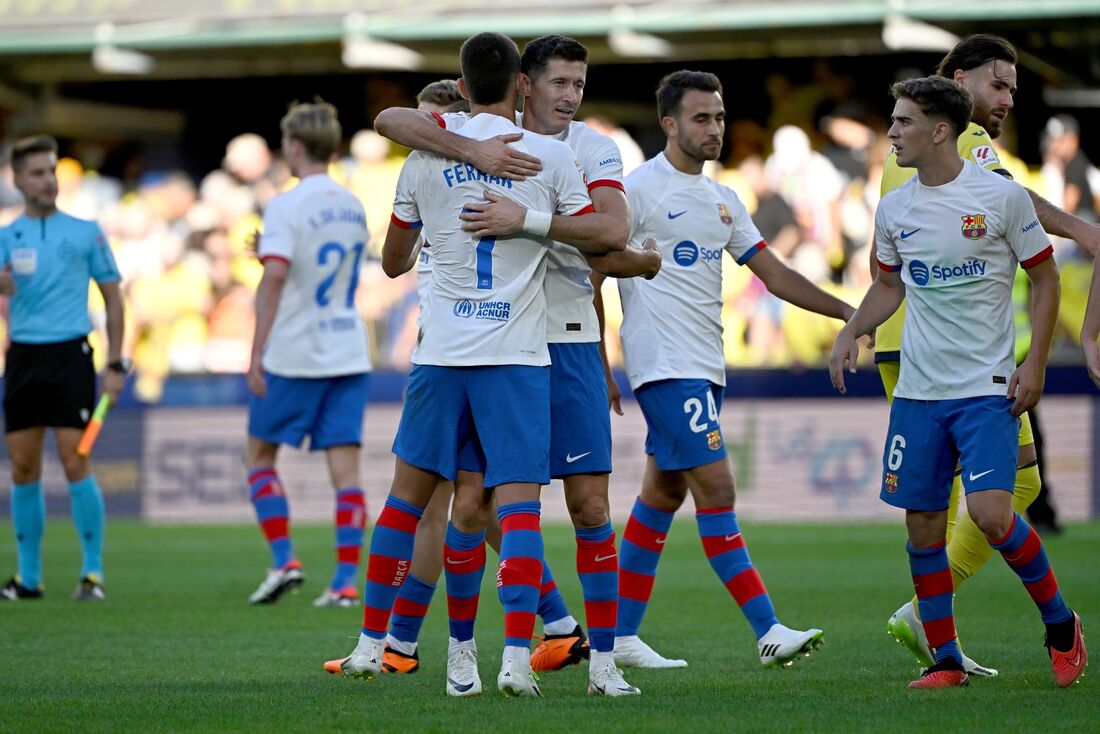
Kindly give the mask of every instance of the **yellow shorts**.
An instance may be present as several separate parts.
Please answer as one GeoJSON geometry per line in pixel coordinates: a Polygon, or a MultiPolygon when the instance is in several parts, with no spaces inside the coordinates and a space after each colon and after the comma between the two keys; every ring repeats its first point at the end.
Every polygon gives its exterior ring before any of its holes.
{"type": "MultiPolygon", "coordinates": [[[[887,397],[888,401],[892,403],[894,390],[898,382],[900,370],[900,362],[896,361],[881,362],[877,364],[887,397]]],[[[1019,443],[1020,447],[1028,446],[1034,443],[1034,438],[1028,412],[1024,413],[1021,417],[1021,425],[1019,437],[1019,443]]]]}

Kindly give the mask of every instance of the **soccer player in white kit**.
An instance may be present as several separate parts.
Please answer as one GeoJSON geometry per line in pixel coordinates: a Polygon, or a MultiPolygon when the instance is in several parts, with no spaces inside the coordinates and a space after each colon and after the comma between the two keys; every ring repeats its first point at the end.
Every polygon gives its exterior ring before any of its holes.
{"type": "Polygon", "coordinates": [[[273,556],[272,568],[249,602],[271,603],[303,582],[302,566],[293,552],[289,531],[289,509],[283,486],[274,468],[279,444],[299,446],[308,434],[311,450],[324,450],[336,496],[336,539],[337,567],[331,582],[314,604],[318,606],[351,606],[357,604],[355,581],[366,517],[366,504],[359,477],[359,449],[371,364],[365,330],[354,304],[359,270],[369,237],[363,207],[354,195],[327,176],[327,166],[342,140],[336,108],[324,103],[295,105],[281,121],[283,156],[301,183],[272,200],[264,213],[264,231],[257,250],[265,270],[256,294],[256,325],[247,380],[251,393],[246,461],[252,502],[273,556]]]}
{"type": "Polygon", "coordinates": [[[1025,189],[958,156],[955,141],[969,123],[973,104],[970,94],[957,83],[937,76],[896,83],[892,90],[896,101],[889,133],[899,165],[917,168],[917,176],[883,198],[876,213],[875,235],[880,273],[854,316],[838,335],[829,365],[833,384],[844,393],[843,367],[854,370],[859,349],[854,339],[885,321],[908,298],[899,382],[895,390],[885,448],[881,500],[906,510],[909,560],[922,624],[936,662],[908,687],[927,689],[968,685],[953,621],[953,582],[945,542],[948,500],[955,466],[961,466],[968,512],[987,539],[1023,581],[1046,625],[1046,643],[1057,685],[1068,686],[1080,676],[1087,662],[1080,618],[1066,606],[1039,536],[1011,506],[1017,464],[1019,415],[1034,406],[1041,396],[1047,357],[1057,317],[1059,284],[1050,244],[1025,189]],[[1032,348],[1017,369],[1013,360],[1014,329],[1011,293],[1017,264],[1023,267],[1033,283],[1032,348]]]}
{"type": "MultiPolygon", "coordinates": [[[[549,243],[544,234],[553,215],[547,213],[543,236],[474,238],[462,231],[459,216],[467,203],[483,199],[485,190],[507,191],[534,211],[573,216],[593,211],[571,151],[560,142],[531,135],[514,145],[544,162],[541,174],[518,183],[484,173],[469,164],[417,151],[402,168],[391,226],[383,252],[383,268],[391,275],[406,271],[421,221],[434,259],[423,337],[418,345],[394,450],[398,458],[392,490],[372,539],[360,643],[342,666],[345,674],[371,678],[380,671],[389,612],[408,570],[416,524],[440,477],[453,479],[461,462],[459,454],[472,446],[485,460],[485,486],[494,489],[502,532],[498,590],[505,612],[505,649],[497,687],[507,695],[541,696],[530,670],[529,652],[542,568],[542,539],[539,527],[539,485],[549,482],[549,353],[546,346],[546,307],[542,289],[549,243]]],[[[517,131],[513,118],[520,57],[514,43],[497,33],[482,33],[466,41],[460,53],[463,77],[459,82],[471,102],[471,117],[460,133],[479,140],[517,131]]],[[[477,678],[460,684],[466,696],[481,685],[477,678]]]]}
{"type": "Polygon", "coordinates": [[[734,512],[734,483],[718,420],[725,380],[721,319],[721,265],[724,251],[759,277],[773,294],[797,306],[844,320],[854,309],[818,288],[773,256],[735,193],[701,174],[704,162],[719,158],[726,126],[721,83],[713,74],[684,70],[665,76],[657,92],[659,118],[667,138],[666,150],[630,174],[625,181],[632,223],[631,246],[636,247],[647,238],[655,239],[666,263],[654,280],[629,279],[619,281],[624,317],[621,333],[628,378],[648,425],[646,467],[641,493],[634,506],[620,546],[620,596],[614,658],[621,664],[653,668],[685,666],[686,661],[663,658],[637,636],[649,600],[657,565],[674,514],[691,490],[701,539],[710,563],[753,627],[763,665],[784,665],[820,644],[821,630],[796,631],[780,624],[760,576],[751,563],[734,512]]]}
{"type": "MultiPolygon", "coordinates": [[[[625,238],[628,225],[620,154],[613,140],[572,119],[582,101],[587,67],[587,50],[574,39],[552,34],[527,43],[521,61],[525,101],[522,123],[525,130],[558,138],[570,146],[585,173],[587,186],[597,212],[611,225],[601,227],[596,216],[575,220],[555,216],[550,232],[558,241],[552,246],[545,284],[548,313],[548,338],[551,355],[551,477],[564,479],[567,505],[577,531],[577,563],[592,640],[589,692],[604,695],[637,695],[637,689],[623,681],[612,660],[617,602],[617,557],[607,498],[611,443],[607,387],[600,351],[601,327],[593,302],[596,295],[588,276],[593,267],[620,277],[654,276],[661,266],[657,252],[638,250],[594,256],[577,251],[604,237],[625,238]]],[[[544,621],[545,639],[531,659],[535,670],[557,669],[588,653],[580,627],[566,609],[546,566],[539,612],[544,621]]],[[[502,195],[489,192],[487,204],[471,204],[462,217],[476,236],[499,236],[520,232],[529,211],[502,195]]],[[[409,110],[392,110],[380,115],[378,125],[385,135],[392,131],[401,144],[430,149],[447,149],[433,140],[431,133],[446,140],[457,137],[430,130],[409,110]]],[[[475,523],[479,488],[472,485],[470,498],[459,488],[453,515],[449,537],[468,532],[475,523]]],[[[463,116],[437,116],[438,125],[452,131],[464,122],[463,116]]],[[[448,566],[448,595],[453,598],[452,581],[456,576],[448,566]]]]}

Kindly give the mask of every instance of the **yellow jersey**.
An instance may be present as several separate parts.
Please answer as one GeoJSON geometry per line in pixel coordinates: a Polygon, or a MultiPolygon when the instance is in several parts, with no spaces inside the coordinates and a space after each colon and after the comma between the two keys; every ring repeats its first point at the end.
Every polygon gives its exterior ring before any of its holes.
{"type": "MultiPolygon", "coordinates": [[[[1012,179],[1011,175],[1001,162],[993,146],[993,142],[984,128],[971,121],[967,129],[958,137],[957,144],[960,157],[1012,179]]],[[[905,314],[904,302],[896,313],[876,329],[875,337],[875,362],[899,361],[905,314]]],[[[885,163],[880,184],[880,198],[910,180],[916,172],[915,168],[901,167],[897,164],[895,153],[892,149],[885,163]]]]}

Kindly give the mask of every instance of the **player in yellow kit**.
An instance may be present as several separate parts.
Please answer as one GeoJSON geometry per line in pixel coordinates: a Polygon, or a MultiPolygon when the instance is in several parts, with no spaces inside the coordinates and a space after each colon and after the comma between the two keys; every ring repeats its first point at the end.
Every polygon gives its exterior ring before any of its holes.
{"type": "MultiPolygon", "coordinates": [[[[1010,179],[1011,175],[998,158],[992,142],[1000,133],[1016,92],[1016,51],[1006,39],[985,34],[972,36],[956,45],[940,63],[937,74],[960,83],[973,97],[974,106],[971,124],[957,140],[959,156],[1010,179]]],[[[947,531],[948,553],[955,588],[979,570],[994,552],[983,534],[966,512],[956,521],[962,482],[957,472],[951,491],[947,531]]],[[[875,359],[889,401],[899,380],[900,356],[905,310],[903,306],[875,332],[875,359]]],[[[1019,459],[1012,508],[1021,514],[1034,501],[1041,487],[1030,420],[1026,413],[1021,416],[1019,459]]],[[[1029,191],[1044,231],[1078,240],[1087,249],[1095,250],[1097,229],[1050,204],[1033,192],[1029,191]]],[[[924,666],[932,665],[933,658],[918,617],[914,598],[895,612],[888,622],[888,632],[911,651],[924,666]]],[[[916,169],[898,167],[892,150],[885,164],[881,184],[882,196],[910,180],[916,169]]],[[[980,665],[963,654],[964,667],[969,675],[996,676],[997,670],[980,665]]],[[[872,264],[878,255],[872,245],[872,264]]]]}

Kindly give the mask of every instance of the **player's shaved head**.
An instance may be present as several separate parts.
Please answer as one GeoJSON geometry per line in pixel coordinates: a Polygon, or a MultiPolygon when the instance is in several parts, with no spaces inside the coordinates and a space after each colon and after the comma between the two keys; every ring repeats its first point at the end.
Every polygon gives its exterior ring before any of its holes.
{"type": "Polygon", "coordinates": [[[460,112],[469,110],[469,103],[461,96],[457,82],[450,79],[444,79],[426,85],[418,94],[416,98],[418,105],[430,105],[444,112],[460,112]]]}
{"type": "Polygon", "coordinates": [[[898,82],[892,86],[891,91],[895,99],[908,99],[917,105],[926,117],[938,117],[946,120],[952,125],[956,137],[966,129],[970,122],[973,101],[967,90],[955,81],[939,76],[932,76],[898,82]]]}
{"type": "Polygon", "coordinates": [[[1002,61],[1014,65],[1018,64],[1018,55],[1013,45],[1004,38],[989,34],[975,34],[958,43],[943,59],[936,70],[936,74],[949,79],[953,78],[956,71],[969,71],[992,61],[1002,61]]]}
{"type": "Polygon", "coordinates": [[[520,55],[517,45],[508,37],[494,32],[484,32],[467,39],[460,49],[460,61],[463,81],[471,103],[479,105],[492,105],[505,101],[513,87],[520,69],[520,55]]]}
{"type": "Polygon", "coordinates": [[[56,156],[58,152],[58,142],[52,137],[45,134],[19,139],[12,145],[10,159],[13,172],[19,173],[24,160],[33,155],[41,153],[49,153],[56,156]]]}
{"type": "Polygon", "coordinates": [[[529,77],[535,78],[546,70],[551,60],[558,59],[565,61],[587,63],[588,55],[587,48],[574,39],[566,36],[551,34],[534,39],[525,45],[521,59],[520,70],[529,77]]]}
{"type": "Polygon", "coordinates": [[[722,86],[717,76],[708,72],[682,70],[668,74],[662,79],[656,93],[659,119],[677,115],[680,109],[681,103],[686,92],[690,90],[697,90],[707,92],[715,92],[722,96],[722,86]]]}

